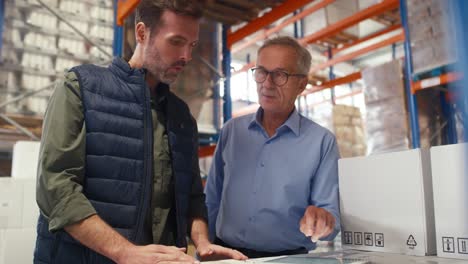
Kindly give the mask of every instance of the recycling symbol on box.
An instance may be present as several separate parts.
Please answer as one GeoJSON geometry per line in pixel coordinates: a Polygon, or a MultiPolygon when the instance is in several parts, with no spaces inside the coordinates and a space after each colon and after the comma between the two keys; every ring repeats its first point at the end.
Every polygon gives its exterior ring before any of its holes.
{"type": "Polygon", "coordinates": [[[408,245],[410,249],[415,249],[413,248],[417,246],[417,244],[416,240],[415,240],[413,235],[410,235],[407,240],[406,244],[408,245]]]}

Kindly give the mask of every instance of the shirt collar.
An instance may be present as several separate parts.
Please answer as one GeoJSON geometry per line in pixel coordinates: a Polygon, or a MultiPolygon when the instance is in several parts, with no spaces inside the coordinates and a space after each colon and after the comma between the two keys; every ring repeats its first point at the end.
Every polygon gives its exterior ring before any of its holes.
{"type": "Polygon", "coordinates": [[[166,84],[161,82],[156,86],[155,91],[156,89],[156,94],[151,93],[151,101],[152,105],[158,109],[160,108],[164,108],[167,100],[167,96],[169,92],[169,86],[166,84]]]}
{"type": "MultiPolygon", "coordinates": [[[[295,107],[293,111],[288,118],[276,131],[280,132],[285,128],[287,128],[293,132],[296,136],[300,136],[300,116],[295,107]]],[[[250,129],[255,126],[257,126],[263,128],[262,124],[261,123],[261,118],[263,114],[263,108],[259,107],[255,115],[252,115],[252,117],[248,127],[250,129]]]]}

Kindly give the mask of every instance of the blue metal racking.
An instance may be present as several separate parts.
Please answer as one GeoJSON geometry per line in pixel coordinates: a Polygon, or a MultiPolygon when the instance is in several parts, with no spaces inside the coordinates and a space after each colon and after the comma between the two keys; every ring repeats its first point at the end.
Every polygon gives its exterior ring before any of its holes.
{"type": "Polygon", "coordinates": [[[457,100],[459,104],[464,106],[461,112],[464,128],[464,141],[468,140],[468,93],[467,89],[468,85],[468,79],[466,78],[468,75],[468,53],[466,49],[466,43],[468,43],[468,22],[468,16],[466,15],[468,12],[468,1],[464,0],[454,0],[453,5],[455,25],[455,34],[457,37],[456,44],[455,46],[459,52],[459,61],[457,67],[464,77],[461,82],[463,88],[457,100]]]}
{"type": "Polygon", "coordinates": [[[405,58],[405,63],[404,67],[405,71],[404,84],[407,97],[408,111],[409,111],[411,132],[411,140],[413,148],[420,148],[420,131],[418,117],[418,113],[416,97],[412,92],[411,87],[411,81],[413,69],[412,61],[411,48],[410,34],[408,25],[408,21],[407,6],[406,0],[400,0],[400,10],[401,22],[404,29],[405,38],[404,42],[405,58]]]}
{"type": "Polygon", "coordinates": [[[117,10],[118,0],[114,0],[114,31],[113,50],[113,56],[118,56],[116,57],[122,56],[123,50],[123,26],[118,26],[117,23],[117,10]]]}
{"type": "Polygon", "coordinates": [[[3,34],[4,22],[4,14],[5,2],[2,0],[0,4],[0,56],[1,58],[2,50],[2,44],[3,40],[2,38],[3,34]]]}
{"type": "Polygon", "coordinates": [[[230,90],[231,66],[230,67],[231,61],[231,54],[230,50],[228,46],[227,39],[229,28],[227,25],[223,25],[222,34],[222,50],[223,60],[222,64],[223,74],[225,78],[224,82],[223,109],[224,122],[226,122],[232,118],[232,102],[230,90]]]}

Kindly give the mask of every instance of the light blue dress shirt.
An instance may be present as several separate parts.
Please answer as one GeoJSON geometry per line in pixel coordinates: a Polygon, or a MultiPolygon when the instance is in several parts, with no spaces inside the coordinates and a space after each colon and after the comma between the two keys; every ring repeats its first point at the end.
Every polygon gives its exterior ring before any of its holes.
{"type": "Polygon", "coordinates": [[[277,129],[275,134],[270,138],[260,123],[262,111],[260,107],[257,113],[233,119],[226,123],[221,131],[205,190],[211,236],[216,232],[216,236],[233,247],[246,248],[261,251],[276,252],[304,247],[309,250],[314,249],[316,245],[300,231],[300,221],[309,205],[324,208],[335,217],[336,223],[334,232],[322,240],[332,240],[340,230],[339,213],[339,200],[337,163],[339,155],[335,137],[331,132],[312,121],[302,116],[295,109],[285,123],[277,129]]]}

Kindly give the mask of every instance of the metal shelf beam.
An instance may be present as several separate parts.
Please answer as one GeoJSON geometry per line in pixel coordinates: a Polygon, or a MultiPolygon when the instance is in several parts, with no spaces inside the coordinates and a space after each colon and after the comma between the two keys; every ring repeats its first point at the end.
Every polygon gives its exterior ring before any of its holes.
{"type": "Polygon", "coordinates": [[[319,86],[315,86],[311,89],[307,89],[300,95],[303,96],[320,91],[327,89],[332,88],[338,85],[341,85],[353,82],[358,80],[362,78],[361,72],[356,72],[340,78],[337,78],[324,83],[323,84],[319,86]]]}
{"type": "Polygon", "coordinates": [[[266,39],[269,36],[279,31],[285,27],[291,24],[296,22],[301,19],[332,3],[337,0],[324,0],[312,6],[293,16],[287,19],[286,20],[270,29],[265,30],[262,34],[258,34],[249,40],[242,43],[231,49],[231,53],[235,53],[257,42],[258,41],[266,39]]]}
{"type": "Polygon", "coordinates": [[[232,33],[229,33],[227,37],[227,45],[230,50],[233,44],[241,40],[245,37],[250,35],[255,32],[271,24],[280,18],[292,13],[296,10],[301,8],[314,0],[286,0],[285,2],[278,6],[274,8],[269,12],[264,15],[253,20],[243,27],[239,29],[232,33]]]}
{"type": "Polygon", "coordinates": [[[404,41],[405,37],[405,36],[402,31],[402,33],[379,42],[368,46],[354,52],[353,52],[331,59],[326,62],[322,64],[317,65],[311,68],[310,73],[313,73],[320,70],[336,64],[342,62],[344,62],[350,60],[367,53],[387,46],[398,42],[404,41]]]}
{"type": "Polygon", "coordinates": [[[460,80],[463,76],[459,73],[453,72],[448,72],[450,73],[446,73],[439,76],[429,78],[418,81],[412,83],[412,91],[411,89],[412,94],[414,94],[418,91],[424,89],[436,86],[444,85],[453,82],[460,80]]]}
{"type": "Polygon", "coordinates": [[[123,26],[125,18],[136,8],[140,1],[141,0],[118,0],[117,5],[117,11],[116,24],[119,26],[123,26]]]}
{"type": "Polygon", "coordinates": [[[383,13],[390,10],[394,9],[398,7],[398,0],[384,0],[383,2],[373,5],[354,14],[332,25],[328,26],[321,30],[317,32],[305,37],[299,41],[304,44],[309,43],[314,43],[317,41],[336,34],[344,30],[365,20],[383,13]]]}
{"type": "Polygon", "coordinates": [[[402,30],[401,24],[397,24],[389,27],[377,32],[356,40],[348,44],[346,44],[338,48],[336,48],[332,49],[332,54],[334,55],[342,51],[356,46],[370,40],[384,35],[397,30],[402,30]]]}

